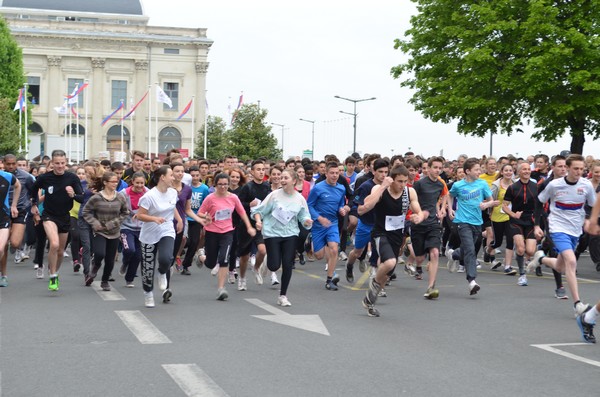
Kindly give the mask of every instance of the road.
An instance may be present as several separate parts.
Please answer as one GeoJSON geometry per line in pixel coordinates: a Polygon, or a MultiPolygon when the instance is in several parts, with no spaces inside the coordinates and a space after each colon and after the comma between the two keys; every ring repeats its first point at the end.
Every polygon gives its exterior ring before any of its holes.
{"type": "MultiPolygon", "coordinates": [[[[281,308],[276,305],[278,290],[268,285],[257,286],[250,277],[247,292],[238,292],[234,286],[228,286],[230,298],[225,302],[216,301],[216,280],[207,269],[192,269],[192,276],[173,275],[173,302],[164,305],[156,292],[157,307],[146,309],[138,277],[135,289],[125,289],[123,279],[117,276],[110,293],[83,286],[83,275],[73,274],[68,257],[63,266],[59,293],[47,291],[47,279],[37,281],[30,261],[16,265],[9,258],[9,287],[0,289],[0,393],[4,396],[317,396],[329,395],[484,396],[526,396],[597,395],[598,387],[596,380],[600,364],[600,346],[582,344],[570,301],[554,299],[554,282],[549,272],[543,277],[530,276],[527,288],[515,285],[518,279],[484,269],[479,274],[480,294],[469,297],[464,274],[451,274],[441,268],[438,284],[441,294],[436,302],[423,299],[427,281],[416,281],[401,272],[378,303],[381,318],[369,318],[360,303],[369,277],[356,275],[356,286],[348,285],[343,278],[338,292],[325,290],[323,262],[309,262],[295,270],[288,295],[293,307],[281,308]]],[[[580,293],[586,303],[600,299],[599,277],[588,256],[582,256],[579,267],[580,293]]],[[[338,272],[343,276],[343,262],[338,263],[338,272]]]]}

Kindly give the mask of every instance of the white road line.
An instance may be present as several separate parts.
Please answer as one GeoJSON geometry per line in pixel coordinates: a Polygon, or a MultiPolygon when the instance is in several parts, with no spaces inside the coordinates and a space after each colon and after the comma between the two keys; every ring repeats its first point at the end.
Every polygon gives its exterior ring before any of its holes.
{"type": "Polygon", "coordinates": [[[100,282],[94,282],[91,286],[98,294],[104,301],[122,301],[127,299],[112,287],[110,291],[103,291],[100,286],[100,282]]]}
{"type": "Polygon", "coordinates": [[[172,343],[168,337],[158,330],[140,311],[137,310],[133,311],[115,311],[115,312],[134,335],[143,344],[163,344],[172,343]]]}
{"type": "Polygon", "coordinates": [[[248,302],[274,315],[290,315],[290,314],[282,310],[276,308],[258,299],[244,299],[248,302]]]}
{"type": "Polygon", "coordinates": [[[600,362],[583,357],[570,353],[563,351],[552,346],[573,346],[590,345],[587,343],[558,343],[556,344],[534,344],[530,346],[534,347],[539,348],[546,351],[560,355],[564,357],[568,358],[585,363],[591,365],[595,366],[600,367],[600,362]]]}
{"type": "Polygon", "coordinates": [[[220,387],[199,367],[195,364],[163,364],[162,366],[171,377],[188,397],[228,397],[228,394],[220,387]]]}

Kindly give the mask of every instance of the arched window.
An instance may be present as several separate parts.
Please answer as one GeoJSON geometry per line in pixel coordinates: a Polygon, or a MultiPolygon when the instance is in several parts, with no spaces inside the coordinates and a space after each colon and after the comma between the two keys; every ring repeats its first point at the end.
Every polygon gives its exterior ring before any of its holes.
{"type": "Polygon", "coordinates": [[[65,127],[65,131],[63,131],[67,134],[71,133],[71,135],[76,135],[78,131],[79,133],[79,135],[85,135],[85,128],[83,125],[79,125],[79,129],[77,128],[77,124],[73,123],[65,127]]]}
{"type": "Polygon", "coordinates": [[[32,122],[29,128],[29,131],[33,133],[36,133],[41,134],[44,132],[42,127],[38,123],[34,122],[32,122]]]}
{"type": "Polygon", "coordinates": [[[172,127],[166,127],[160,131],[159,136],[159,153],[165,153],[172,149],[177,149],[181,148],[181,134],[176,128],[172,127]]]}
{"type": "MultiPolygon", "coordinates": [[[[107,151],[121,151],[121,125],[114,125],[110,127],[107,133],[107,151]]],[[[129,130],[125,127],[123,127],[123,149],[125,152],[129,152],[130,136],[129,130]]]]}

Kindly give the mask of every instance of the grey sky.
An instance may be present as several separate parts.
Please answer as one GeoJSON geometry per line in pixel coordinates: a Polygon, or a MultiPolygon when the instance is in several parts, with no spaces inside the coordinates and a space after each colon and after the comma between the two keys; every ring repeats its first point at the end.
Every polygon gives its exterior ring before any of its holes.
{"type": "MultiPolygon", "coordinates": [[[[315,159],[332,152],[343,158],[352,150],[353,131],[351,117],[340,113],[353,111],[352,103],[336,99],[334,95],[355,99],[376,97],[376,100],[357,104],[357,149],[362,152],[378,152],[384,155],[403,153],[409,149],[427,155],[438,154],[443,148],[445,157],[456,157],[460,152],[479,156],[489,152],[489,139],[458,136],[453,125],[436,124],[426,120],[407,103],[411,93],[390,76],[390,68],[402,61],[402,53],[393,49],[393,40],[402,36],[409,26],[409,19],[415,8],[408,0],[394,1],[373,0],[368,2],[352,0],[285,2],[269,0],[244,1],[240,0],[206,0],[202,2],[143,0],[145,12],[153,25],[196,27],[208,27],[208,37],[215,41],[209,55],[210,66],[207,81],[209,114],[228,118],[228,104],[235,108],[241,91],[244,91],[244,103],[258,102],[269,111],[268,121],[285,125],[285,156],[298,155],[311,146],[311,125],[298,118],[315,120],[315,159]]],[[[494,156],[511,153],[523,156],[540,152],[552,155],[570,147],[568,134],[556,143],[537,143],[529,138],[530,133],[494,137],[494,156]]],[[[587,140],[583,153],[598,156],[600,143],[587,140]]],[[[281,140],[281,127],[272,126],[274,135],[281,140]]]]}

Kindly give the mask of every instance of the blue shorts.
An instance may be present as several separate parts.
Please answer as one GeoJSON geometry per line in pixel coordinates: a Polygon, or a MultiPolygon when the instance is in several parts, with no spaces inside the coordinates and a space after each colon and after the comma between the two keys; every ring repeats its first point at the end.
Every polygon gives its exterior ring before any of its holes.
{"type": "Polygon", "coordinates": [[[574,251],[578,244],[579,237],[573,236],[563,233],[557,232],[559,233],[550,233],[550,237],[554,245],[554,248],[559,254],[565,251],[570,250],[574,251]]]}
{"type": "Polygon", "coordinates": [[[362,249],[367,246],[371,239],[371,231],[373,226],[362,223],[359,218],[355,233],[354,247],[357,249],[362,249]]]}
{"type": "Polygon", "coordinates": [[[326,228],[322,226],[317,220],[313,225],[311,229],[313,248],[314,252],[317,252],[324,248],[329,242],[334,242],[338,244],[340,243],[340,238],[338,228],[338,224],[332,222],[330,226],[326,228]]]}

